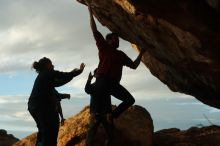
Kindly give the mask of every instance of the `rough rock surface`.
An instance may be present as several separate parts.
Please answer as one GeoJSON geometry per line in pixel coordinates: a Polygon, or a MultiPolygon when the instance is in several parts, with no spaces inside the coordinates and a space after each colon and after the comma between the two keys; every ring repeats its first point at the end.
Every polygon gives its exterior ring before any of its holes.
{"type": "MultiPolygon", "coordinates": [[[[112,31],[117,33],[124,39],[134,44],[139,48],[145,48],[147,51],[142,59],[144,63],[149,69],[153,75],[168,86],[172,91],[184,93],[194,96],[199,100],[208,105],[218,108],[220,108],[220,42],[220,0],[136,0],[86,0],[92,5],[94,14],[101,23],[112,31]]],[[[77,0],[82,3],[86,2],[83,0],[77,0]]]]}
{"type": "Polygon", "coordinates": [[[220,127],[216,126],[211,126],[207,127],[199,128],[194,127],[189,129],[185,131],[180,131],[180,130],[175,128],[162,130],[155,133],[154,136],[154,146],[220,146],[220,138],[219,140],[220,134],[220,127]]]}
{"type": "MultiPolygon", "coordinates": [[[[123,113],[121,117],[115,121],[115,128],[116,126],[115,135],[115,139],[114,146],[152,146],[153,132],[153,123],[150,114],[143,108],[139,106],[134,106],[130,108],[124,113],[123,113]]],[[[90,108],[86,107],[80,113],[73,117],[72,117],[65,121],[65,125],[60,128],[60,130],[58,140],[58,146],[84,146],[85,144],[85,140],[88,127],[89,113],[89,109],[90,108]]],[[[34,144],[36,140],[36,134],[33,134],[27,137],[28,138],[23,139],[12,146],[34,146],[34,144]]],[[[102,127],[100,125],[100,127],[95,138],[96,146],[103,146],[104,144],[104,136],[105,134],[102,127]]]]}
{"type": "Polygon", "coordinates": [[[16,138],[12,135],[10,134],[7,134],[7,131],[2,129],[0,129],[0,146],[10,146],[20,140],[16,138]]]}

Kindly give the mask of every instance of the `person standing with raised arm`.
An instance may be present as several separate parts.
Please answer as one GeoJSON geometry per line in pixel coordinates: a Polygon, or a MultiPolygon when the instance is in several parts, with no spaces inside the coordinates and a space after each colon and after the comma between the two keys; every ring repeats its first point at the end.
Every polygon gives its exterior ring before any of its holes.
{"type": "Polygon", "coordinates": [[[57,144],[57,139],[59,128],[59,117],[57,107],[57,97],[55,87],[58,87],[63,85],[69,82],[73,79],[73,77],[80,75],[83,71],[85,66],[84,63],[81,64],[79,69],[77,68],[69,72],[62,72],[54,70],[54,66],[49,58],[44,57],[39,60],[40,61],[35,61],[32,67],[37,71],[38,75],[35,80],[34,84],[28,103],[28,110],[35,121],[37,125],[38,130],[36,143],[35,146],[56,146],[57,144]]]}
{"type": "Polygon", "coordinates": [[[96,91],[96,81],[93,83],[91,83],[93,77],[96,77],[96,71],[94,71],[94,75],[90,72],[88,77],[87,82],[85,86],[85,92],[91,96],[90,103],[90,117],[88,130],[86,140],[86,146],[94,146],[94,138],[97,130],[100,124],[102,124],[105,130],[107,138],[106,138],[105,142],[105,146],[111,146],[113,141],[113,127],[112,123],[108,122],[108,115],[111,114],[112,108],[110,95],[106,94],[105,96],[99,96],[99,95],[96,91]]]}
{"type": "Polygon", "coordinates": [[[100,98],[103,94],[104,97],[107,94],[112,95],[116,98],[122,101],[113,111],[111,115],[112,123],[114,118],[115,119],[119,117],[121,113],[122,113],[132,105],[134,104],[135,100],[133,96],[120,84],[120,82],[122,75],[123,66],[126,66],[135,69],[139,66],[142,56],[145,51],[143,48],[137,58],[133,61],[123,52],[117,49],[119,46],[119,37],[117,33],[113,33],[107,34],[105,39],[102,35],[97,29],[95,21],[93,17],[92,8],[90,4],[88,4],[88,6],[90,17],[90,23],[91,27],[96,43],[98,49],[99,61],[99,62],[96,74],[97,74],[96,81],[96,87],[97,91],[96,92],[100,94],[100,98]]]}

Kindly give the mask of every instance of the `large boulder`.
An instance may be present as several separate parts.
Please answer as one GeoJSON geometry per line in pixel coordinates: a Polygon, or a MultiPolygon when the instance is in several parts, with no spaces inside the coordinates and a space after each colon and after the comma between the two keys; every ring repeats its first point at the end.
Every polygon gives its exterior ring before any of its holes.
{"type": "MultiPolygon", "coordinates": [[[[133,106],[124,113],[115,121],[115,126],[116,128],[114,133],[115,137],[114,146],[152,146],[153,132],[153,122],[150,115],[147,110],[139,106],[133,106]]],[[[58,146],[85,146],[85,142],[88,126],[89,117],[90,117],[89,111],[89,107],[85,107],[79,114],[66,120],[64,126],[60,127],[58,139],[58,146]]],[[[26,137],[12,146],[34,146],[36,139],[36,133],[26,137]]],[[[96,135],[95,140],[96,146],[104,146],[104,140],[105,134],[104,130],[102,126],[100,126],[96,135]]]]}
{"type": "Polygon", "coordinates": [[[218,108],[220,108],[220,42],[220,4],[219,0],[85,0],[77,0],[84,4],[89,3],[92,5],[94,14],[101,24],[109,28],[111,31],[116,32],[124,39],[132,43],[139,51],[139,48],[145,48],[147,51],[142,59],[143,63],[148,67],[152,74],[169,87],[172,91],[184,93],[194,96],[199,100],[208,105],[218,108]]]}
{"type": "Polygon", "coordinates": [[[6,130],[0,129],[0,146],[10,146],[18,141],[20,140],[16,138],[11,134],[8,134],[6,130]]]}

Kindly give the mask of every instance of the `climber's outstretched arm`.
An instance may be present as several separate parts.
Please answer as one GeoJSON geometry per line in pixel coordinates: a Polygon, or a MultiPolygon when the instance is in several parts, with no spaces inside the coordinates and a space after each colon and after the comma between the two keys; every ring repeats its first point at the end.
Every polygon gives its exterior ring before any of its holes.
{"type": "Polygon", "coordinates": [[[94,19],[91,5],[89,3],[87,4],[88,6],[90,18],[90,23],[94,38],[95,38],[96,42],[96,44],[99,50],[101,50],[104,48],[101,46],[106,46],[106,42],[103,36],[97,29],[97,27],[94,19]]]}
{"type": "Polygon", "coordinates": [[[97,28],[93,15],[92,9],[90,4],[88,4],[88,8],[90,16],[90,22],[91,28],[94,34],[95,33],[98,31],[97,28]]]}
{"type": "Polygon", "coordinates": [[[128,57],[124,57],[126,58],[124,64],[129,67],[133,69],[137,69],[137,68],[139,65],[141,61],[141,59],[143,55],[146,50],[145,49],[141,49],[141,50],[139,54],[135,60],[133,61],[128,57]]]}
{"type": "Polygon", "coordinates": [[[140,53],[139,54],[133,63],[132,69],[137,69],[137,68],[139,65],[141,61],[141,59],[146,50],[145,49],[141,49],[140,53]]]}

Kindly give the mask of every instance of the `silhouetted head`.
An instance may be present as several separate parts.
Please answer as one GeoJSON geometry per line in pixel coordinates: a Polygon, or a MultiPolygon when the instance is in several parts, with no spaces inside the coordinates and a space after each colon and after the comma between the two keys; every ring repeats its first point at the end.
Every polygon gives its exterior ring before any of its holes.
{"type": "Polygon", "coordinates": [[[41,58],[38,62],[36,61],[35,61],[32,66],[36,71],[38,73],[42,71],[53,70],[54,68],[54,67],[50,59],[45,57],[41,58]]]}
{"type": "Polygon", "coordinates": [[[106,40],[109,45],[114,49],[117,49],[119,46],[119,37],[117,33],[110,33],[106,35],[106,40]]]}

